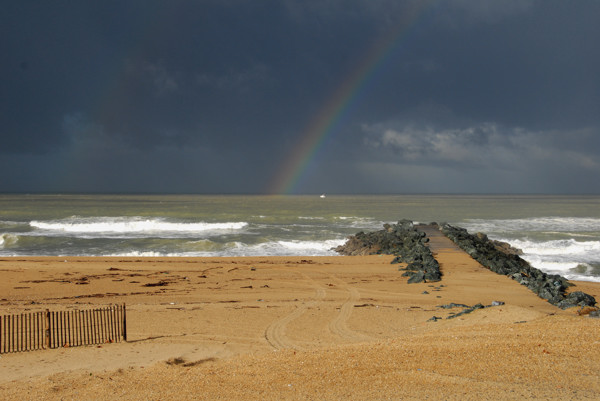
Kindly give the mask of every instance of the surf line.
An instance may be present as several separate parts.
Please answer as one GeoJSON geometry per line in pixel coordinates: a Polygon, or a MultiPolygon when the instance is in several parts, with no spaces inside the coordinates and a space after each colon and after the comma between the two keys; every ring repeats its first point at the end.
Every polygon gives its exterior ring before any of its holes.
{"type": "Polygon", "coordinates": [[[397,24],[373,44],[359,64],[351,71],[324,104],[303,131],[297,143],[269,184],[267,192],[271,194],[293,194],[302,182],[310,164],[314,160],[328,138],[335,132],[354,105],[359,102],[361,96],[385,62],[408,37],[434,0],[417,1],[406,13],[397,24]]]}

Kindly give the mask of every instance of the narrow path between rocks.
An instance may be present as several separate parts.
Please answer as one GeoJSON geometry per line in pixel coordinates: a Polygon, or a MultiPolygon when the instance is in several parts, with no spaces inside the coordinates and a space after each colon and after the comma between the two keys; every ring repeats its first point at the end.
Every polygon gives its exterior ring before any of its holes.
{"type": "Polygon", "coordinates": [[[448,238],[439,230],[437,225],[415,225],[415,228],[419,231],[424,232],[429,240],[430,241],[426,244],[430,249],[440,264],[444,261],[437,259],[437,255],[440,251],[444,251],[448,250],[461,252],[466,254],[463,250],[458,247],[453,241],[448,238]]]}

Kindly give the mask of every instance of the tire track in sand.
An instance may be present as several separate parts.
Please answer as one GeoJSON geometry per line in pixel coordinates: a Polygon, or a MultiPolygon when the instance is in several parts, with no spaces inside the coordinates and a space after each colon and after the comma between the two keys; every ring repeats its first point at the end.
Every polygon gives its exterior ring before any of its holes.
{"type": "Polygon", "coordinates": [[[360,293],[356,288],[350,287],[347,283],[335,276],[328,274],[329,277],[333,280],[344,290],[348,293],[348,297],[345,302],[341,305],[339,314],[337,314],[329,324],[329,328],[331,332],[341,337],[354,341],[370,341],[374,339],[369,336],[352,330],[348,328],[347,323],[353,311],[355,303],[360,299],[360,293]]]}
{"type": "Polygon", "coordinates": [[[312,284],[315,289],[315,293],[314,300],[304,303],[296,308],[295,310],[270,324],[265,331],[265,338],[272,347],[279,350],[288,348],[301,350],[303,348],[289,338],[285,333],[286,326],[291,322],[302,315],[308,309],[313,307],[322,301],[326,295],[326,290],[317,284],[315,280],[305,274],[300,273],[304,278],[312,284]]]}

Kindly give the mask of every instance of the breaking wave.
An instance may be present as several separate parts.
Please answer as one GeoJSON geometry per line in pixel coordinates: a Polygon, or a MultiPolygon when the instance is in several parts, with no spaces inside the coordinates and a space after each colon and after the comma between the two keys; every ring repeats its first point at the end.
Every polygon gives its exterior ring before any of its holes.
{"type": "Polygon", "coordinates": [[[16,244],[18,241],[18,236],[12,234],[4,233],[5,234],[0,234],[0,249],[4,249],[16,244]]]}
{"type": "Polygon", "coordinates": [[[167,219],[134,217],[78,217],[74,216],[66,219],[43,221],[32,221],[28,224],[34,229],[38,230],[44,235],[62,235],[67,234],[85,237],[106,236],[145,236],[149,235],[162,236],[179,236],[187,234],[194,235],[205,233],[242,230],[249,224],[245,222],[223,222],[219,223],[197,222],[185,222],[167,221],[167,219]]]}
{"type": "Polygon", "coordinates": [[[513,219],[469,219],[462,225],[471,232],[496,233],[494,232],[510,233],[529,232],[562,233],[595,232],[600,231],[600,219],[596,218],[574,217],[537,217],[533,218],[513,219]]]}
{"type": "Polygon", "coordinates": [[[522,257],[535,267],[549,273],[558,274],[572,280],[600,281],[600,219],[584,217],[537,217],[520,219],[470,219],[462,225],[471,232],[483,232],[488,234],[490,238],[507,242],[523,251],[522,257]]]}
{"type": "Polygon", "coordinates": [[[337,256],[339,255],[331,249],[337,246],[343,244],[346,240],[328,240],[324,241],[272,241],[249,245],[241,242],[233,242],[222,244],[215,243],[207,244],[202,244],[207,250],[186,250],[178,252],[138,251],[138,250],[115,253],[106,256],[141,256],[186,257],[224,257],[257,256],[337,256]]]}
{"type": "Polygon", "coordinates": [[[577,241],[573,239],[568,239],[564,240],[554,240],[541,242],[526,240],[514,240],[510,241],[511,245],[521,249],[525,253],[521,256],[533,266],[549,273],[559,274],[569,279],[593,281],[600,281],[600,241],[577,241]]]}

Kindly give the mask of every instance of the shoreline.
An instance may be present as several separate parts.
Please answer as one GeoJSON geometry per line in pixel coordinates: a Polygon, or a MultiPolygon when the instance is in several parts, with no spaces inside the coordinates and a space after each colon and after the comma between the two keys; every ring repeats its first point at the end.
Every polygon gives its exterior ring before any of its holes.
{"type": "MultiPolygon", "coordinates": [[[[495,399],[513,398],[518,394],[554,399],[568,399],[574,391],[582,397],[600,393],[598,319],[577,315],[575,308],[560,310],[512,280],[485,269],[467,255],[450,249],[437,252],[443,274],[441,282],[409,284],[396,265],[389,264],[394,256],[244,257],[188,258],[168,257],[20,257],[0,258],[0,271],[5,279],[0,284],[0,313],[19,313],[28,310],[84,308],[112,303],[127,303],[129,342],[0,355],[0,394],[7,398],[42,395],[50,398],[111,399],[118,390],[122,399],[164,398],[227,399],[340,399],[377,399],[404,394],[406,398],[465,399],[464,386],[495,399]],[[506,304],[483,309],[452,319],[446,318],[463,310],[440,308],[443,304],[487,305],[499,300],[506,304]],[[540,384],[523,376],[515,376],[515,372],[536,377],[540,384]],[[144,286],[162,281],[168,284],[161,286],[144,286]],[[192,392],[196,385],[203,389],[201,394],[192,392]],[[567,373],[557,378],[552,371],[567,373]],[[435,315],[441,320],[428,321],[435,315]]],[[[600,299],[600,282],[575,282],[576,288],[600,299]]]]}

